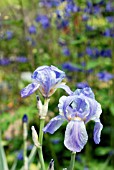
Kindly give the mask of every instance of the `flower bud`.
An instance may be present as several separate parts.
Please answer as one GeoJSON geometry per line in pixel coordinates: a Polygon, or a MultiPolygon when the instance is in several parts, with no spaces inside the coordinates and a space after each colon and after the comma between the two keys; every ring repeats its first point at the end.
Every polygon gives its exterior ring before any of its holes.
{"type": "Polygon", "coordinates": [[[34,127],[34,126],[31,127],[32,133],[32,138],[35,146],[39,148],[41,146],[38,140],[38,135],[34,127]]]}
{"type": "Polygon", "coordinates": [[[37,100],[37,107],[39,111],[39,115],[43,114],[42,113],[42,110],[43,106],[41,101],[38,95],[36,96],[37,100]]]}
{"type": "Polygon", "coordinates": [[[54,170],[54,160],[52,158],[51,161],[50,161],[48,170],[54,170]]]}
{"type": "Polygon", "coordinates": [[[28,117],[25,113],[22,119],[23,124],[24,123],[27,123],[28,121],[28,117]]]}

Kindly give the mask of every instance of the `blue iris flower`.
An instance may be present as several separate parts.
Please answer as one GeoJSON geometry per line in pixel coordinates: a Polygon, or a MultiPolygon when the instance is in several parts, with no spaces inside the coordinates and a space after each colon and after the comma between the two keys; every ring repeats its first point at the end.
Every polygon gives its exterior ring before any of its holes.
{"type": "Polygon", "coordinates": [[[41,66],[39,67],[33,72],[32,77],[33,82],[23,89],[21,91],[21,97],[26,97],[34,93],[38,88],[40,92],[41,92],[43,96],[47,98],[51,96],[56,90],[58,88],[62,88],[67,91],[71,90],[65,85],[66,84],[61,81],[65,78],[65,73],[57,68],[57,67],[50,65],[52,66],[41,66]]]}
{"type": "Polygon", "coordinates": [[[51,119],[51,120],[43,129],[44,132],[48,132],[52,134],[62,125],[64,121],[67,121],[68,122],[65,133],[64,145],[65,145],[68,150],[75,152],[80,152],[84,147],[88,140],[88,135],[86,129],[86,124],[91,120],[95,121],[94,131],[93,134],[94,142],[98,145],[100,141],[101,131],[103,127],[103,126],[100,121],[100,116],[102,112],[101,106],[95,99],[94,93],[92,91],[90,87],[85,87],[87,88],[79,89],[78,89],[74,92],[69,93],[69,96],[62,96],[59,101],[58,108],[59,106],[59,115],[51,119]]]}

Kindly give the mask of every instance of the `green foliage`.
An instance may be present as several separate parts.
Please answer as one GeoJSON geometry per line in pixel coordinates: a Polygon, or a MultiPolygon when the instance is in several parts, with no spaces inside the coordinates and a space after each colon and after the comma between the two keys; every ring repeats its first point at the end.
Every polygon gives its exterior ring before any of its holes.
{"type": "Polygon", "coordinates": [[[3,170],[9,170],[8,167],[6,157],[3,146],[2,147],[2,143],[1,132],[0,133],[0,168],[3,170]]]}

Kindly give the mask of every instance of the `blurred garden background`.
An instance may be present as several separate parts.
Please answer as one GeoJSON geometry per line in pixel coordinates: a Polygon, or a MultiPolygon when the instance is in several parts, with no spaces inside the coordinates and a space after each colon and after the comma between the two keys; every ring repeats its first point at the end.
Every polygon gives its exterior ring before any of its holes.
{"type": "MultiPolygon", "coordinates": [[[[20,90],[31,82],[31,73],[38,67],[44,65],[53,65],[64,71],[66,74],[66,84],[73,90],[90,86],[94,92],[97,100],[101,104],[103,111],[101,117],[101,121],[103,125],[103,129],[101,137],[101,141],[99,145],[95,145],[93,139],[93,122],[88,123],[87,128],[89,139],[87,144],[81,153],[76,154],[75,170],[114,170],[114,1],[112,0],[1,0],[0,3],[0,120],[1,142],[4,147],[9,168],[10,170],[14,164],[16,165],[16,170],[19,170],[23,164],[23,139],[22,116],[26,113],[28,117],[28,131],[27,154],[29,155],[33,146],[33,143],[31,135],[31,126],[34,125],[37,131],[39,128],[39,123],[38,112],[36,104],[36,94],[41,95],[37,92],[29,97],[24,99],[20,97],[20,90]]],[[[64,134],[66,125],[63,125],[54,135],[46,134],[44,136],[44,145],[43,143],[44,158],[47,165],[52,157],[55,161],[55,170],[60,170],[64,167],[68,166],[70,158],[70,152],[65,147],[63,143],[64,139],[64,134]]],[[[53,117],[58,114],[58,103],[61,96],[67,94],[62,89],[58,89],[55,94],[51,97],[48,115],[46,119],[46,124],[53,117]]],[[[37,170],[37,154],[30,166],[30,170],[37,170]]]]}

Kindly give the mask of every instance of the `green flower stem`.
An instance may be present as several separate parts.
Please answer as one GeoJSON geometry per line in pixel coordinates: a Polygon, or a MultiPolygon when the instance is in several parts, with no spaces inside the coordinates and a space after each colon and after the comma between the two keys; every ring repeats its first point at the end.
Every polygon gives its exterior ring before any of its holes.
{"type": "Polygon", "coordinates": [[[27,123],[23,123],[23,133],[24,147],[24,154],[23,152],[24,158],[24,170],[28,170],[28,164],[27,151],[27,132],[28,134],[27,129],[27,123]]]}
{"type": "Polygon", "coordinates": [[[39,143],[42,145],[40,146],[42,147],[38,148],[38,152],[41,166],[41,170],[45,170],[45,167],[43,155],[42,148],[43,134],[43,130],[42,130],[44,126],[45,122],[45,118],[41,118],[40,121],[40,125],[39,138],[39,143]]]}
{"type": "Polygon", "coordinates": [[[71,154],[71,158],[70,165],[68,169],[69,170],[74,170],[75,161],[76,153],[77,152],[72,152],[71,154]]]}

